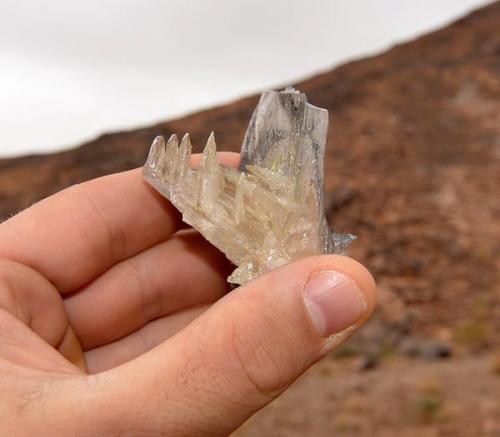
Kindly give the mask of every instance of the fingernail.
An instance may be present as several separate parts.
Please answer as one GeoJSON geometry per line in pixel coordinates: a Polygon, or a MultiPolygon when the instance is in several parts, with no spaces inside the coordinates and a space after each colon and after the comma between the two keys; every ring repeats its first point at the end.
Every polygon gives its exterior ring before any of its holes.
{"type": "Polygon", "coordinates": [[[351,326],[358,321],[366,309],[366,304],[359,289],[351,279],[342,273],[335,271],[325,271],[312,276],[307,283],[304,293],[304,302],[309,315],[312,321],[320,335],[327,337],[340,332],[351,326]]]}

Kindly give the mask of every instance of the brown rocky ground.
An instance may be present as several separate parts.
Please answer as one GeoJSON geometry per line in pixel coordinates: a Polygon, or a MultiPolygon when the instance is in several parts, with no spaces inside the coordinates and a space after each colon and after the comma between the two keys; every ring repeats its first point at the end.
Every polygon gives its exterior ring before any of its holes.
{"type": "MultiPolygon", "coordinates": [[[[249,421],[237,435],[312,436],[344,435],[423,436],[500,436],[500,200],[500,2],[496,2],[443,29],[375,56],[345,65],[295,85],[315,104],[330,110],[331,120],[326,165],[329,218],[338,231],[355,233],[360,237],[351,254],[371,268],[380,285],[381,301],[375,317],[350,344],[309,371],[287,393],[249,421]]],[[[249,97],[230,104],[139,130],[110,134],[70,151],[49,155],[0,160],[0,220],[65,186],[97,176],[142,165],[151,142],[155,135],[190,132],[199,151],[210,130],[215,130],[220,149],[238,150],[257,97],[249,97]]]]}

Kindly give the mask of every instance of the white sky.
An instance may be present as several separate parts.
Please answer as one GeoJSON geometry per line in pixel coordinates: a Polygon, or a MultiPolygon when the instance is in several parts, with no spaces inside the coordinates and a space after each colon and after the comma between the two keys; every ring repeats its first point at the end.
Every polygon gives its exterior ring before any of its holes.
{"type": "Polygon", "coordinates": [[[103,132],[138,127],[224,102],[269,87],[285,84],[332,67],[347,60],[380,51],[392,45],[439,27],[465,13],[490,2],[478,0],[292,0],[65,0],[0,0],[0,157],[62,149],[92,138],[103,132]]]}

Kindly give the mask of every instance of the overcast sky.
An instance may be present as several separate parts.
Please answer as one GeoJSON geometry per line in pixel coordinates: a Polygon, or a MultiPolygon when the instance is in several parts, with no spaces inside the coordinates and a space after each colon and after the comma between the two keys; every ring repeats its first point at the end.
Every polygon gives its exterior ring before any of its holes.
{"type": "Polygon", "coordinates": [[[378,52],[392,45],[439,27],[465,13],[489,2],[478,0],[165,0],[92,0],[78,1],[0,0],[0,157],[29,153],[52,151],[72,146],[108,131],[138,127],[217,104],[266,88],[288,83],[332,67],[350,59],[378,52]]]}

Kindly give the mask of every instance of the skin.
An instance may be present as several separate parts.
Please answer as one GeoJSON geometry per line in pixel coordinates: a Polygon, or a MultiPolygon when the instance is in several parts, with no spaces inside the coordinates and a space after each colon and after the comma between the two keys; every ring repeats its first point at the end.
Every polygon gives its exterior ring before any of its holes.
{"type": "MultiPolygon", "coordinates": [[[[368,318],[375,305],[376,291],[372,277],[363,266],[351,259],[339,256],[320,256],[304,259],[275,270],[230,293],[225,279],[232,269],[225,257],[193,230],[185,228],[177,211],[143,181],[139,169],[104,177],[71,187],[28,208],[0,225],[0,435],[161,435],[192,436],[227,435],[282,392],[309,367],[347,338],[353,331],[328,339],[318,334],[305,310],[302,295],[307,279],[316,272],[334,269],[348,275],[358,286],[368,307],[356,325],[356,329],[368,318]]],[[[219,159],[227,165],[237,165],[239,155],[221,152],[219,159]]],[[[195,166],[200,156],[193,156],[195,166]]]]}

